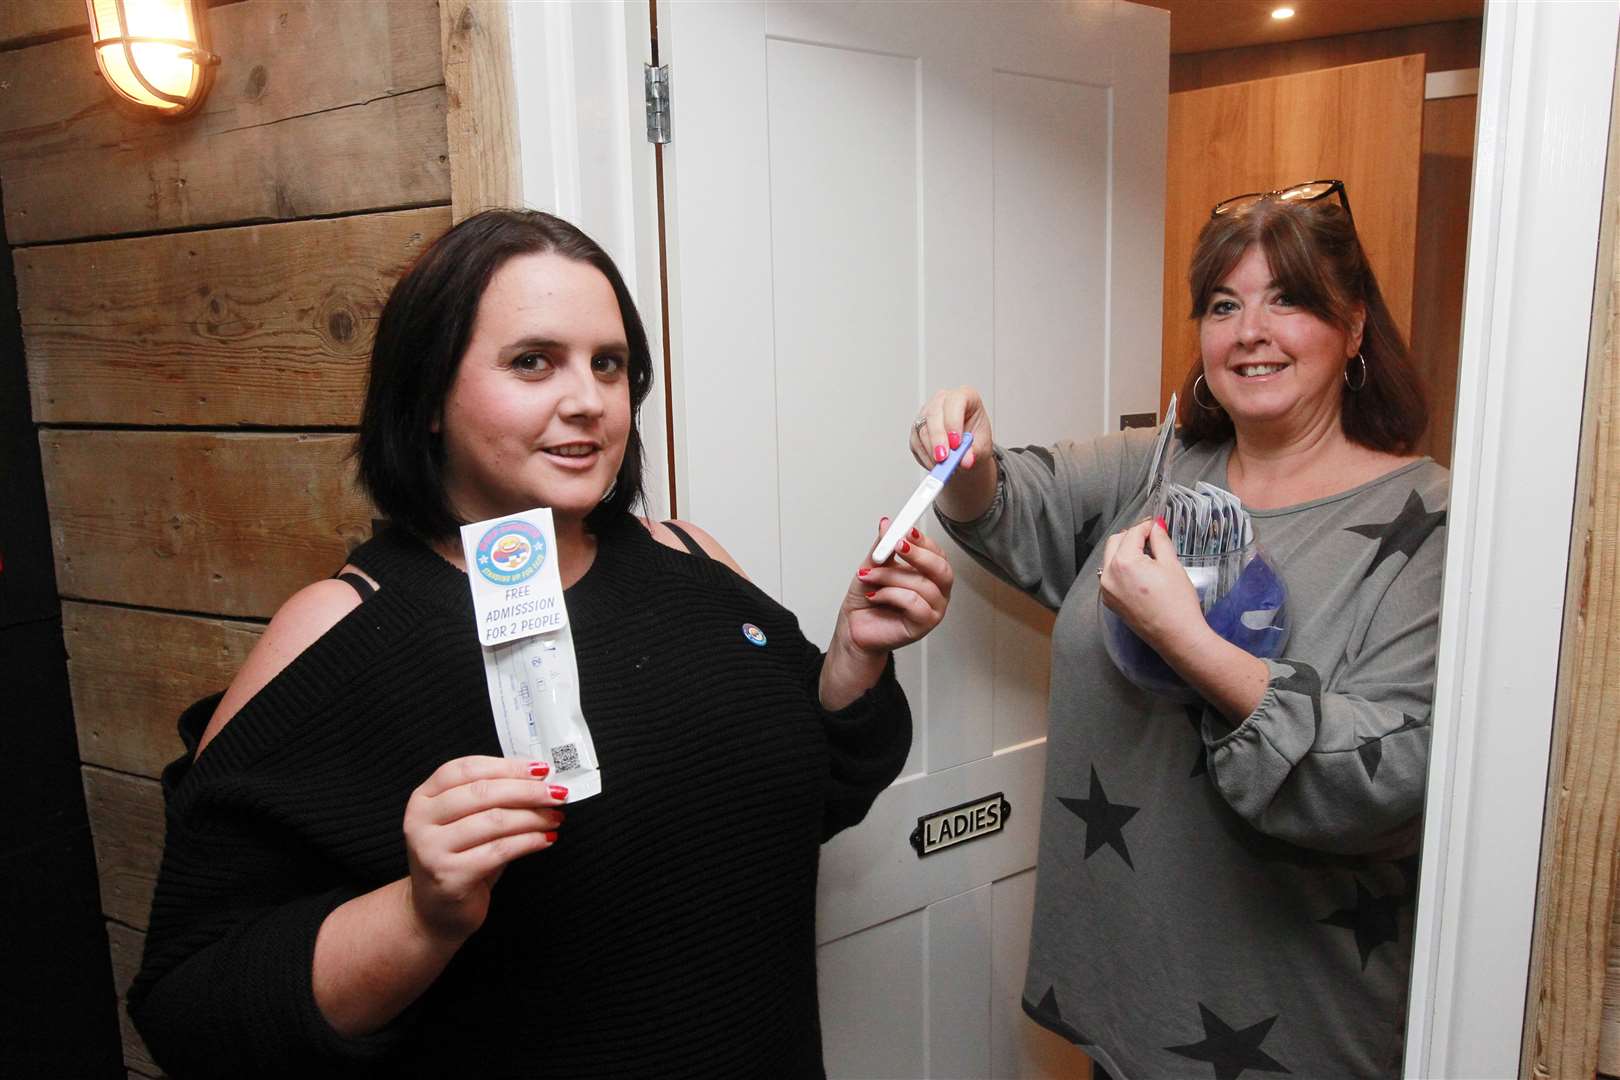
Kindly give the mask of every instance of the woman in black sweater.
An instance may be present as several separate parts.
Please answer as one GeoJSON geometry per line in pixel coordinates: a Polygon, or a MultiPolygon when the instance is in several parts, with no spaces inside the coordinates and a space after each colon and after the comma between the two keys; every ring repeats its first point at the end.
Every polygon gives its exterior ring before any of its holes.
{"type": "Polygon", "coordinates": [[[938,547],[916,532],[892,564],[855,570],[826,655],[804,640],[792,615],[751,584],[714,540],[693,526],[632,518],[642,476],[635,412],[652,383],[647,341],[629,294],[607,254],[572,226],[539,212],[485,211],[439,238],[395,287],[379,322],[358,449],[361,478],[392,526],[354,552],[340,579],[311,584],[284,604],[229,690],[194,705],[180,722],[190,752],[164,772],[169,828],[143,965],[128,995],[131,1015],[158,1061],[173,1075],[822,1075],[815,983],[814,900],[819,843],[858,820],[906,760],[911,720],[889,654],[929,632],[943,616],[953,577],[938,547]],[[457,526],[539,506],[552,508],[583,707],[602,767],[603,793],[572,807],[544,763],[499,757],[457,526]]]}

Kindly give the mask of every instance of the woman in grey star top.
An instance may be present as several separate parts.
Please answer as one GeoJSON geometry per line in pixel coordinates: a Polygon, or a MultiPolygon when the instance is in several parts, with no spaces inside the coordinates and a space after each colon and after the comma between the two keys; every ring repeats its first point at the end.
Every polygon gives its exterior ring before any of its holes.
{"type": "Polygon", "coordinates": [[[935,393],[911,429],[912,452],[929,465],[967,433],[994,453],[971,453],[935,505],[946,529],[989,570],[1056,610],[1037,895],[1023,1006],[1032,1019],[1079,1045],[1113,1078],[1396,1075],[1400,1066],[1440,597],[1448,473],[1412,451],[1427,415],[1411,361],[1355,233],[1342,183],[1325,181],[1224,201],[1202,231],[1188,276],[1200,351],[1186,377],[1173,482],[1207,481],[1237,494],[1289,590],[1290,635],[1283,657],[1262,661],[1214,635],[1163,526],[1144,518],[1151,430],[1022,449],[994,446],[986,405],[971,386],[935,393]],[[1115,669],[1103,646],[1098,596],[1199,693],[1187,706],[1136,688],[1115,669]]]}

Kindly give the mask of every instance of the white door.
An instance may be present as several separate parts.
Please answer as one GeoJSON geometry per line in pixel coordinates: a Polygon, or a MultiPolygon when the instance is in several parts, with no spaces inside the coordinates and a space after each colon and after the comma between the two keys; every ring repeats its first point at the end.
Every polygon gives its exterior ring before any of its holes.
{"type": "MultiPolygon", "coordinates": [[[[970,382],[986,392],[1004,446],[1114,431],[1122,414],[1154,411],[1157,398],[1169,25],[1166,13],[1128,3],[672,3],[657,5],[660,59],[671,66],[673,117],[664,175],[678,512],[716,534],[760,585],[797,613],[811,639],[827,643],[840,596],[883,514],[895,512],[921,475],[905,449],[908,422],[932,388],[970,382]]],[[[1041,800],[1050,615],[953,553],[960,581],[945,625],[898,660],[918,726],[908,767],[863,823],[825,848],[819,902],[821,994],[828,1070],[837,1077],[1064,1076],[1083,1068],[1079,1052],[1025,1020],[1020,1008],[1041,800]],[[907,842],[919,816],[998,792],[1012,805],[1006,830],[920,859],[907,842]]]]}

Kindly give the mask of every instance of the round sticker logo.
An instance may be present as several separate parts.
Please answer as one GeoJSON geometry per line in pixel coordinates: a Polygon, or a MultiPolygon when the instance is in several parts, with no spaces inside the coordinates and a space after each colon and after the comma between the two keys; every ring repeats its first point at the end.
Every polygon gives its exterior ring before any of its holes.
{"type": "Polygon", "coordinates": [[[765,633],[758,627],[751,623],[745,623],[742,628],[743,635],[750,643],[756,646],[763,647],[768,642],[765,633]]]}
{"type": "Polygon", "coordinates": [[[531,578],[543,567],[547,553],[544,535],[539,529],[524,521],[514,520],[499,523],[487,531],[477,545],[477,570],[486,580],[501,586],[515,585],[531,578]]]}

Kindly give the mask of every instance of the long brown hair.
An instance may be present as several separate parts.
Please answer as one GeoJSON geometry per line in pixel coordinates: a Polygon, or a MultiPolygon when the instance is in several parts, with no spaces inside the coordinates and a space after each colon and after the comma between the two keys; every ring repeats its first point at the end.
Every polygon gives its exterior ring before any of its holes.
{"type": "MultiPolygon", "coordinates": [[[[1347,439],[1372,449],[1399,454],[1410,453],[1428,424],[1427,404],[1408,349],[1392,317],[1347,213],[1330,199],[1290,204],[1268,198],[1238,213],[1214,217],[1202,228],[1189,270],[1192,319],[1203,318],[1215,290],[1253,245],[1266,256],[1274,281],[1301,307],[1348,334],[1358,305],[1365,311],[1361,351],[1366,367],[1366,380],[1353,390],[1346,384],[1342,390],[1341,425],[1347,439]]],[[[1193,361],[1181,388],[1179,412],[1185,438],[1225,440],[1234,437],[1233,423],[1224,409],[1208,409],[1195,402],[1193,389],[1204,368],[1201,356],[1193,361]]],[[[1209,401],[1207,383],[1198,396],[1209,401]]]]}

